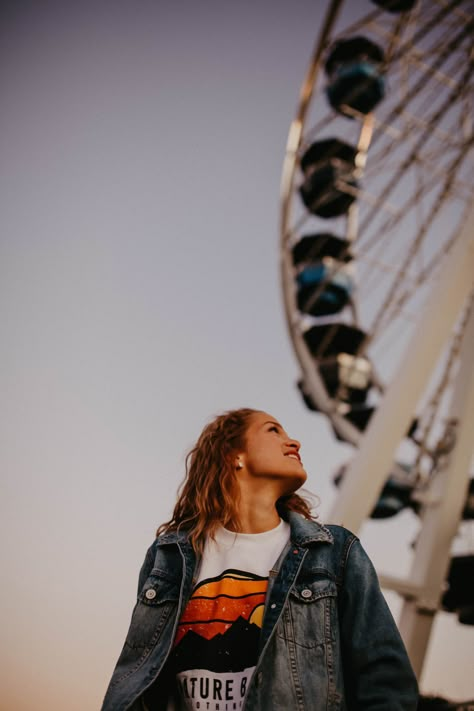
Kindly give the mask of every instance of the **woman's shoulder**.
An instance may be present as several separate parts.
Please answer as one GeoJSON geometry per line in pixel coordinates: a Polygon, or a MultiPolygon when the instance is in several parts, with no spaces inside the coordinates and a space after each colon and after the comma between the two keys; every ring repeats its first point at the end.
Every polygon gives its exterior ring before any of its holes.
{"type": "Polygon", "coordinates": [[[355,533],[348,529],[342,525],[334,524],[325,524],[325,528],[326,528],[332,533],[333,537],[339,539],[343,540],[352,539],[359,540],[355,533]]]}
{"type": "Polygon", "coordinates": [[[326,523],[316,518],[309,519],[299,514],[292,512],[289,517],[290,524],[293,524],[293,528],[298,530],[298,532],[303,531],[305,535],[313,537],[317,539],[326,539],[332,543],[344,542],[348,541],[359,540],[353,532],[341,525],[326,523]]]}

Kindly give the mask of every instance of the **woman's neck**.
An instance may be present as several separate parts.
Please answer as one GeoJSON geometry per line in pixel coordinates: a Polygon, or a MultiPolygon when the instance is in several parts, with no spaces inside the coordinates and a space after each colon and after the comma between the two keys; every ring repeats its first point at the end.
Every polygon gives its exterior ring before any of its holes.
{"type": "Polygon", "coordinates": [[[275,501],[261,501],[254,499],[250,501],[239,501],[239,531],[243,533],[262,533],[277,527],[280,522],[280,517],[275,506],[275,501]]]}

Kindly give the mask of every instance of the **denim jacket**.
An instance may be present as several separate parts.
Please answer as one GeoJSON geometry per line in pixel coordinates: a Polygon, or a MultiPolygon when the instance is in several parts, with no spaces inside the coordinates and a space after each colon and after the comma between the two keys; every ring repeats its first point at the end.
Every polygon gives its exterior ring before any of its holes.
{"type": "MultiPolygon", "coordinates": [[[[287,517],[291,528],[290,541],[270,574],[260,644],[259,659],[249,685],[242,711],[415,711],[417,707],[417,683],[397,628],[380,589],[374,568],[356,536],[340,526],[324,526],[290,512],[287,517]]],[[[178,623],[193,589],[196,557],[185,533],[173,532],[159,536],[149,549],[140,573],[137,599],[126,640],[105,696],[102,711],[164,711],[167,705],[169,684],[165,664],[173,643],[178,623]]]]}

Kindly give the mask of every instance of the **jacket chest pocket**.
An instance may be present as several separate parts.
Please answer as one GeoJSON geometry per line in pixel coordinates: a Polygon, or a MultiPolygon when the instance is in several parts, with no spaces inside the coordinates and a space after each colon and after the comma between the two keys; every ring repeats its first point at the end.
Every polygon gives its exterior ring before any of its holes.
{"type": "Polygon", "coordinates": [[[180,588],[180,581],[173,579],[167,574],[154,568],[146,581],[139,595],[133,613],[125,645],[136,649],[149,648],[154,646],[161,635],[166,624],[177,612],[180,588]]]}
{"type": "Polygon", "coordinates": [[[283,615],[279,634],[287,639],[302,647],[311,648],[334,641],[336,637],[338,620],[337,611],[337,588],[333,581],[325,580],[312,580],[311,582],[297,581],[292,588],[283,615]]]}

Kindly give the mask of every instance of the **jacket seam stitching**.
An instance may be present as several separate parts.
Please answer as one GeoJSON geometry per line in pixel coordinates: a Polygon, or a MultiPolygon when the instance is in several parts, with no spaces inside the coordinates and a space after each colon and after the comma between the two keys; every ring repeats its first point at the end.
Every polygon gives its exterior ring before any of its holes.
{"type": "Polygon", "coordinates": [[[341,590],[344,584],[345,572],[346,566],[352,546],[358,539],[355,535],[352,535],[346,539],[340,560],[340,564],[336,581],[337,590],[341,590]]]}

